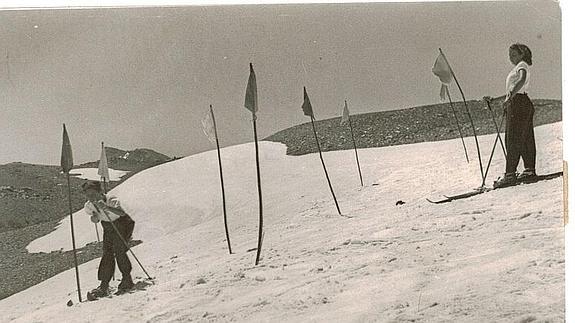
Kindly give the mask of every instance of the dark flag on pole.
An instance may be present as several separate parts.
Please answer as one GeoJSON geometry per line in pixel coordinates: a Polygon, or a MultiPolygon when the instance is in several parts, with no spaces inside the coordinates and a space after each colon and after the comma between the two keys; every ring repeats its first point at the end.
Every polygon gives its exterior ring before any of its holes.
{"type": "Polygon", "coordinates": [[[227,221],[226,204],[224,183],[222,165],[219,142],[217,132],[215,117],[213,112],[212,105],[210,105],[210,108],[204,119],[202,120],[203,130],[205,134],[210,141],[216,145],[217,151],[218,160],[220,177],[222,197],[223,213],[223,217],[226,236],[229,253],[232,254],[231,244],[229,236],[227,221]]]}
{"type": "Polygon", "coordinates": [[[258,137],[257,139],[256,113],[258,109],[257,88],[255,71],[254,71],[252,63],[250,63],[250,73],[246,90],[244,107],[252,112],[253,127],[254,133],[254,139],[256,159],[257,181],[258,186],[259,208],[259,219],[258,242],[256,258],[255,264],[258,265],[263,241],[263,205],[262,196],[261,181],[259,160],[258,137]]]}
{"type": "Polygon", "coordinates": [[[73,167],[73,161],[72,150],[68,134],[66,128],[65,123],[63,126],[63,141],[61,155],[61,165],[63,173],[65,173],[67,178],[69,203],[69,210],[71,229],[72,246],[73,250],[73,256],[75,268],[76,279],[78,296],[79,302],[82,302],[79,273],[74,232],[73,216],[71,192],[70,180],[70,176],[69,172],[73,167]]]}
{"type": "Polygon", "coordinates": [[[304,101],[302,105],[302,109],[304,113],[304,115],[311,117],[312,120],[315,120],[312,107],[310,102],[305,86],[304,88],[304,101]]]}
{"type": "Polygon", "coordinates": [[[69,173],[69,172],[73,167],[73,159],[72,150],[68,134],[66,128],[65,123],[63,126],[63,141],[61,155],[61,165],[63,173],[69,173]]]}
{"type": "Polygon", "coordinates": [[[254,71],[252,63],[250,63],[250,73],[246,90],[245,101],[244,107],[251,111],[254,116],[258,110],[257,88],[255,71],[254,71]]]}
{"type": "Polygon", "coordinates": [[[311,121],[312,127],[318,150],[320,159],[326,176],[327,181],[337,209],[339,215],[342,215],[333,189],[331,183],[323,158],[320,145],[315,126],[314,120],[315,118],[313,112],[312,106],[307,93],[306,87],[304,87],[304,101],[302,105],[302,110],[304,111],[304,115],[309,116],[311,121]]]}

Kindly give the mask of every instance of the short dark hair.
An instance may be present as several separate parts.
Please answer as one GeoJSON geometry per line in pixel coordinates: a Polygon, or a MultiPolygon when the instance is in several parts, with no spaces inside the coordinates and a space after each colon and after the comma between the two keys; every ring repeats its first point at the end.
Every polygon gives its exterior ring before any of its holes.
{"type": "Polygon", "coordinates": [[[84,192],[91,189],[96,191],[98,192],[102,192],[102,188],[100,182],[96,181],[86,181],[86,182],[82,184],[82,189],[84,192]]]}
{"type": "Polygon", "coordinates": [[[522,60],[525,61],[530,67],[532,64],[532,53],[528,46],[518,43],[512,44],[509,48],[518,51],[522,56],[522,60]]]}

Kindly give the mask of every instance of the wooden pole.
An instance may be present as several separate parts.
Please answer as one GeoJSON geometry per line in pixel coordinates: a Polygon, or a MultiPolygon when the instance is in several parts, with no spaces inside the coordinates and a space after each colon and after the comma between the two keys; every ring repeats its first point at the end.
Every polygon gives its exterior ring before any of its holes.
{"type": "Polygon", "coordinates": [[[359,160],[358,155],[356,144],[354,136],[354,132],[353,130],[351,118],[353,116],[349,116],[349,117],[348,121],[352,139],[354,149],[355,153],[356,161],[358,169],[360,181],[362,187],[364,186],[362,176],[359,160]]]}
{"type": "MultiPolygon", "coordinates": [[[[103,185],[104,194],[107,194],[108,189],[107,188],[106,178],[103,176],[101,176],[101,179],[100,179],[103,185]]],[[[98,242],[100,242],[99,233],[97,227],[97,223],[94,223],[98,242]]],[[[104,147],[104,142],[101,142],[101,146],[102,152],[104,152],[105,146],[104,147]]],[[[102,163],[101,159],[100,161],[100,165],[102,163]]],[[[107,159],[106,161],[106,166],[107,164],[107,159]]],[[[115,276],[114,279],[115,281],[115,276]]]]}
{"type": "Polygon", "coordinates": [[[339,206],[334,192],[329,177],[322,155],[320,144],[317,135],[315,126],[314,119],[311,115],[310,117],[313,131],[314,135],[317,145],[320,158],[323,167],[328,183],[330,190],[332,195],[339,215],[342,215],[339,206]]]}
{"type": "Polygon", "coordinates": [[[257,178],[258,189],[259,207],[259,219],[258,242],[255,266],[256,264],[256,267],[259,263],[263,239],[263,205],[262,198],[261,179],[259,159],[258,139],[257,138],[256,116],[254,111],[253,116],[253,120],[254,138],[256,158],[257,178]]]}
{"type": "MultiPolygon", "coordinates": [[[[101,177],[101,181],[103,184],[104,194],[107,194],[107,187],[105,177],[101,177]]],[[[97,223],[94,223],[96,233],[97,237],[97,241],[100,242],[99,232],[97,227],[97,223]]]]}
{"type": "MultiPolygon", "coordinates": [[[[105,177],[102,176],[101,178],[101,182],[103,183],[104,194],[107,194],[107,188],[106,181],[105,177]]],[[[99,235],[97,227],[97,223],[94,223],[98,240],[98,242],[100,242],[99,235]]],[[[115,282],[115,271],[114,269],[113,275],[113,279],[115,282]]],[[[104,149],[104,144],[102,141],[102,149],[104,149]]]]}
{"type": "Polygon", "coordinates": [[[66,172],[68,188],[69,205],[71,230],[72,243],[73,251],[73,256],[75,268],[75,272],[77,285],[78,296],[79,302],[82,302],[81,290],[80,283],[78,263],[76,252],[76,248],[75,239],[73,219],[72,202],[71,193],[70,176],[69,172],[66,172]]]}
{"type": "Polygon", "coordinates": [[[210,105],[210,112],[213,123],[214,129],[214,134],[216,143],[219,168],[221,187],[222,196],[223,212],[223,217],[225,229],[226,237],[229,253],[232,254],[231,244],[229,236],[227,221],[226,207],[225,194],[222,164],[220,150],[219,141],[217,133],[217,130],[215,118],[213,111],[212,105],[210,105]]]}
{"type": "Polygon", "coordinates": [[[440,53],[444,56],[446,62],[453,77],[461,94],[466,110],[467,113],[469,117],[473,132],[476,145],[479,163],[481,173],[482,181],[482,187],[485,186],[485,179],[480,149],[475,127],[474,128],[474,123],[463,92],[459,83],[449,63],[441,49],[440,47],[439,49],[440,53]]]}
{"type": "Polygon", "coordinates": [[[446,92],[449,100],[450,106],[454,115],[460,136],[463,146],[465,154],[466,159],[468,163],[470,162],[469,159],[468,154],[465,143],[463,135],[461,129],[460,124],[458,120],[454,106],[448,89],[447,88],[446,92]]]}

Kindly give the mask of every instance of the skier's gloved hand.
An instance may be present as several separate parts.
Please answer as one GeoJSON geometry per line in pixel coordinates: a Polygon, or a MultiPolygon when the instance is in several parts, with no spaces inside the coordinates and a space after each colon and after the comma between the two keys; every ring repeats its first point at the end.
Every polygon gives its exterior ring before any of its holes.
{"type": "Polygon", "coordinates": [[[98,223],[100,221],[98,216],[94,214],[94,216],[93,214],[90,218],[91,222],[96,223],[98,223]]]}
{"type": "Polygon", "coordinates": [[[108,209],[108,207],[103,200],[99,200],[95,202],[95,204],[99,209],[104,210],[108,209]]]}

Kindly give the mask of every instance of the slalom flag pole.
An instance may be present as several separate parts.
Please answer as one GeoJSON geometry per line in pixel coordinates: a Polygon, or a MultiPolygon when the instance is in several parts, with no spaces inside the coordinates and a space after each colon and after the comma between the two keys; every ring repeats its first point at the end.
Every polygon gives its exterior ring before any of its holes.
{"type": "Polygon", "coordinates": [[[362,176],[358,155],[356,143],[354,136],[354,134],[351,117],[349,114],[348,104],[346,99],[345,102],[342,118],[341,124],[343,125],[347,122],[350,129],[350,130],[352,141],[355,153],[356,161],[359,175],[360,181],[362,187],[364,186],[362,176]]]}
{"type": "Polygon", "coordinates": [[[452,81],[454,77],[451,72],[447,62],[444,56],[441,54],[437,57],[432,69],[432,73],[437,76],[442,84],[440,92],[440,98],[444,101],[446,96],[448,97],[450,106],[452,110],[455,119],[462,143],[464,150],[465,156],[468,163],[469,163],[469,159],[467,150],[460,124],[457,115],[450,95],[448,86],[452,81]]]}
{"type": "Polygon", "coordinates": [[[303,112],[304,110],[304,115],[309,116],[311,121],[312,127],[318,150],[320,159],[322,164],[325,175],[332,195],[339,215],[342,215],[331,183],[325,164],[316,130],[314,120],[315,118],[313,112],[312,106],[307,93],[305,86],[304,87],[304,102],[302,106],[303,112]]]}
{"type": "Polygon", "coordinates": [[[202,121],[204,132],[210,141],[216,144],[218,160],[221,186],[222,198],[223,212],[223,216],[226,238],[229,254],[232,254],[231,244],[229,236],[227,221],[226,205],[224,184],[222,163],[221,158],[220,147],[217,132],[217,128],[215,118],[213,111],[212,105],[210,105],[209,113],[206,116],[202,121]]]}
{"type": "Polygon", "coordinates": [[[481,171],[482,183],[481,187],[485,187],[485,179],[484,172],[479,144],[473,120],[468,105],[466,101],[465,96],[459,83],[441,48],[439,48],[439,52],[444,59],[455,82],[459,90],[465,105],[466,111],[470,120],[476,145],[479,163],[480,171],[481,171]]]}
{"type": "Polygon", "coordinates": [[[256,161],[257,179],[258,190],[259,208],[259,219],[258,242],[255,265],[259,264],[263,239],[263,205],[262,198],[261,179],[259,159],[259,154],[257,132],[256,113],[258,109],[257,89],[256,76],[251,62],[250,65],[250,73],[246,90],[244,107],[251,111],[253,124],[256,161]]]}
{"type": "Polygon", "coordinates": [[[101,177],[101,182],[103,186],[104,195],[105,194],[107,194],[108,190],[108,183],[105,177],[101,177]]]}
{"type": "Polygon", "coordinates": [[[463,136],[460,124],[456,114],[456,111],[453,104],[448,88],[446,88],[446,93],[449,100],[450,106],[454,115],[462,143],[464,149],[465,155],[468,164],[470,162],[469,159],[468,154],[463,136]]]}
{"type": "Polygon", "coordinates": [[[110,176],[109,171],[107,156],[104,144],[102,141],[101,146],[101,154],[99,162],[98,173],[98,175],[100,175],[102,183],[103,183],[104,193],[107,193],[108,187],[107,189],[107,184],[110,180],[110,176]]]}
{"type": "Polygon", "coordinates": [[[223,212],[224,222],[226,237],[229,253],[232,254],[231,244],[230,240],[227,219],[225,193],[223,174],[223,170],[221,156],[219,141],[217,132],[217,128],[215,118],[213,111],[212,105],[210,105],[210,112],[211,118],[213,122],[214,132],[218,158],[221,187],[222,196],[223,212]]]}
{"type": "MultiPolygon", "coordinates": [[[[101,154],[98,167],[98,175],[100,175],[100,181],[101,181],[104,192],[104,194],[107,194],[108,189],[107,184],[107,180],[109,181],[110,175],[109,177],[109,172],[107,160],[107,156],[105,150],[104,142],[101,142],[101,154]]],[[[97,227],[97,223],[94,223],[97,239],[98,242],[100,242],[99,232],[97,227]]]]}
{"type": "Polygon", "coordinates": [[[83,302],[82,301],[80,282],[75,240],[73,218],[72,199],[71,194],[70,175],[70,171],[73,167],[73,161],[72,150],[68,134],[66,128],[65,124],[63,124],[63,141],[61,155],[61,163],[62,171],[66,174],[68,189],[69,214],[70,216],[71,232],[72,244],[76,278],[77,288],[79,302],[83,302]]]}

